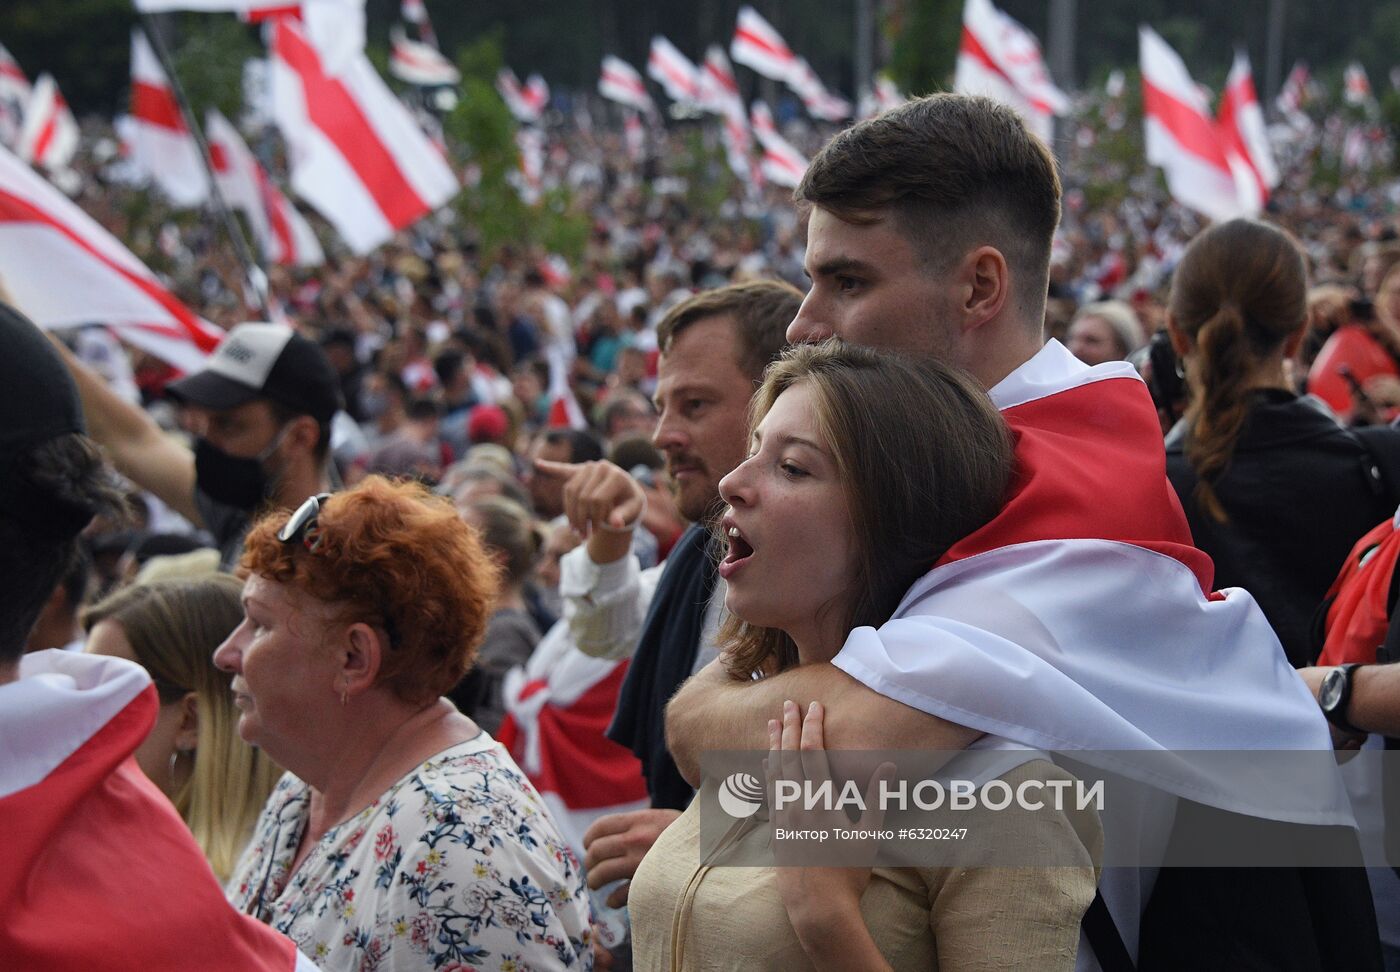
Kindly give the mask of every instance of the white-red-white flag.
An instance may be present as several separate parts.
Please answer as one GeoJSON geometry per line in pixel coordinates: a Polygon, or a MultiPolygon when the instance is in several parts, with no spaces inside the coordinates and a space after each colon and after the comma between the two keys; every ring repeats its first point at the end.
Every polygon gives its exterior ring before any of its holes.
{"type": "Polygon", "coordinates": [[[983,95],[1010,105],[1025,118],[1030,128],[1043,138],[1050,137],[1054,116],[1068,112],[1069,100],[1050,79],[1037,39],[1020,24],[997,8],[988,0],[967,0],[964,10],[963,25],[953,89],[961,93],[983,95]]]}
{"type": "Polygon", "coordinates": [[[878,75],[875,80],[874,90],[877,109],[881,112],[887,111],[905,104],[907,99],[899,90],[891,79],[885,75],[878,75]]]}
{"type": "Polygon", "coordinates": [[[1252,214],[1260,213],[1268,199],[1270,190],[1279,184],[1279,175],[1267,136],[1265,123],[1253,82],[1248,55],[1238,50],[1227,81],[1218,116],[1218,127],[1245,211],[1252,214]]]}
{"type": "Polygon", "coordinates": [[[390,73],[408,83],[421,86],[456,85],[461,79],[458,69],[434,47],[426,43],[410,40],[398,26],[391,29],[391,51],[389,65],[390,73]]]}
{"type": "Polygon", "coordinates": [[[660,84],[672,100],[684,104],[697,104],[700,99],[700,70],[668,40],[659,34],[652,38],[647,66],[647,74],[660,84]]]}
{"type": "Polygon", "coordinates": [[[1245,213],[1226,154],[1205,100],[1178,54],[1148,26],[1140,27],[1140,49],[1147,162],[1162,168],[1170,191],[1176,201],[1215,220],[1230,219],[1245,213]]]}
{"type": "Polygon", "coordinates": [[[745,6],[738,10],[735,32],[731,42],[729,53],[735,62],[746,65],[765,77],[785,82],[790,80],[797,65],[797,57],[774,27],[751,7],[745,6]]]}
{"type": "Polygon", "coordinates": [[[603,58],[598,87],[599,93],[605,98],[650,114],[655,112],[655,105],[646,89],[645,84],[640,74],[628,63],[613,55],[607,55],[603,58]]]}
{"type": "Polygon", "coordinates": [[[549,346],[545,353],[550,372],[549,389],[550,404],[546,422],[548,428],[560,428],[587,429],[587,421],[568,381],[569,362],[556,343],[549,346]]]}
{"type": "Polygon", "coordinates": [[[113,327],[123,339],[184,370],[196,369],[223,337],[222,331],[199,318],[177,300],[143,264],[98,223],[14,155],[0,147],[0,260],[5,284],[17,305],[42,328],[62,328],[99,322],[113,327]]]}
{"type": "Polygon", "coordinates": [[[437,50],[438,42],[423,0],[402,0],[401,7],[401,15],[404,20],[418,27],[420,40],[437,50]]]}
{"type": "Polygon", "coordinates": [[[446,203],[460,188],[447,163],[381,79],[363,54],[352,57],[339,75],[327,75],[317,52],[299,29],[283,19],[273,26],[271,50],[274,115],[289,148],[292,188],[330,222],[356,253],[367,253],[404,228],[446,203]]]}
{"type": "Polygon", "coordinates": [[[764,177],[771,182],[793,188],[799,184],[809,161],[777,131],[770,109],[763,101],[754,101],[751,110],[752,127],[763,152],[760,169],[764,177]]]}
{"type": "Polygon", "coordinates": [[[22,122],[23,112],[31,96],[32,86],[17,62],[4,47],[0,44],[0,144],[11,146],[15,144],[22,122]]]}
{"type": "Polygon", "coordinates": [[[744,105],[733,69],[722,48],[712,44],[707,50],[700,76],[700,107],[722,117],[721,135],[729,167],[734,174],[746,182],[752,181],[755,169],[752,155],[753,141],[748,122],[748,113],[744,105]]]}
{"type": "Polygon", "coordinates": [[[519,175],[518,190],[523,201],[530,205],[536,204],[541,198],[544,170],[544,136],[538,129],[527,127],[518,128],[515,136],[519,157],[519,175]]]}
{"type": "Polygon", "coordinates": [[[206,120],[206,134],[219,190],[226,203],[244,213],[265,259],[270,263],[293,266],[312,266],[322,264],[325,258],[318,240],[306,221],[269,177],[266,171],[249,150],[236,130],[218,110],[210,110],[206,120]]]}
{"type": "Polygon", "coordinates": [[[788,79],[788,85],[802,100],[805,108],[812,117],[831,122],[838,122],[851,117],[851,104],[828,90],[805,59],[797,57],[788,79]]]}
{"type": "Polygon", "coordinates": [[[640,116],[637,112],[628,112],[624,120],[624,141],[629,160],[635,164],[641,162],[645,155],[646,139],[646,132],[640,116]]]}
{"type": "Polygon", "coordinates": [[[543,78],[537,74],[531,75],[523,87],[514,73],[510,68],[502,68],[498,73],[496,80],[496,87],[512,114],[518,121],[528,124],[538,122],[549,99],[549,89],[543,78]]]}
{"type": "Polygon", "coordinates": [[[133,164],[150,178],[157,188],[178,207],[197,207],[207,199],[209,191],[207,174],[197,145],[186,124],[171,84],[143,32],[139,28],[132,31],[131,43],[130,157],[133,164]]]}
{"type": "Polygon", "coordinates": [[[40,75],[32,87],[29,100],[25,107],[21,126],[16,142],[16,150],[21,159],[44,168],[51,172],[64,169],[75,154],[79,143],[79,131],[76,121],[51,76],[46,73],[40,75]]]}
{"type": "Polygon", "coordinates": [[[1278,95],[1275,103],[1281,113],[1292,118],[1301,115],[1303,107],[1307,103],[1309,71],[1305,62],[1299,61],[1291,69],[1278,95]]]}
{"type": "Polygon", "coordinates": [[[1367,73],[1362,65],[1358,62],[1350,62],[1344,72],[1344,98],[1346,103],[1354,105],[1363,105],[1369,102],[1372,96],[1372,90],[1367,73]]]}

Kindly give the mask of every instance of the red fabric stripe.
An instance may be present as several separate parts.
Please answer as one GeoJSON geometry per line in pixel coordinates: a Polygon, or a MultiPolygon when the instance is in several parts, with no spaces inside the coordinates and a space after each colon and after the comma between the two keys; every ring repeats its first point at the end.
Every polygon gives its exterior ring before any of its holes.
{"type": "Polygon", "coordinates": [[[56,103],[45,121],[35,142],[32,155],[35,162],[43,163],[55,135],[57,124],[57,106],[56,103]]]}
{"type": "Polygon", "coordinates": [[[1145,113],[1155,118],[1166,128],[1181,147],[1212,165],[1228,172],[1229,167],[1212,122],[1193,107],[1156,87],[1144,76],[1142,83],[1145,113]]]}
{"type": "Polygon", "coordinates": [[[182,134],[187,132],[180,110],[173,93],[169,88],[143,81],[133,79],[131,95],[131,115],[144,122],[182,134]]]}
{"type": "Polygon", "coordinates": [[[1228,87],[1221,104],[1217,126],[1218,136],[1223,146],[1238,157],[1248,169],[1257,186],[1261,201],[1268,201],[1269,191],[1244,140],[1236,107],[1248,103],[1248,88],[1252,87],[1246,78],[1228,87]]]}
{"type": "Polygon", "coordinates": [[[208,144],[211,162],[215,171],[221,174],[227,174],[229,171],[229,165],[228,156],[222,144],[211,140],[208,144]]]}
{"type": "Polygon", "coordinates": [[[397,229],[407,226],[430,211],[430,207],[421,199],[365,116],[360,106],[342,83],[323,74],[318,56],[305,39],[285,19],[277,22],[274,51],[298,75],[305,92],[304,98],[310,120],[332,143],[361,182],[391,226],[397,229]]]}
{"type": "Polygon", "coordinates": [[[1096,381],[1002,411],[1015,436],[1016,476],[1007,502],[995,519],[951,548],[938,563],[947,563],[1015,544],[1045,540],[1104,539],[1133,544],[1175,558],[1194,572],[1204,593],[1212,590],[1213,564],[1208,556],[1196,548],[1178,498],[1168,482],[1158,416],[1144,383],[1127,377],[1096,381]]]}
{"type": "MultiPolygon", "coordinates": [[[[547,703],[540,711],[536,730],[539,744],[540,769],[529,777],[539,791],[556,794],[571,810],[585,810],[611,807],[647,799],[647,793],[640,762],[624,747],[606,738],[606,730],[611,721],[628,664],[621,661],[607,676],[590,687],[567,708],[547,703]]],[[[525,740],[515,726],[509,734],[502,732],[501,740],[523,766],[525,740]]]]}
{"type": "Polygon", "coordinates": [[[257,180],[260,195],[267,217],[270,229],[280,248],[279,262],[288,265],[295,265],[297,256],[292,232],[284,207],[290,204],[272,183],[260,165],[255,165],[255,176],[257,180]]]}
{"type": "Polygon", "coordinates": [[[290,972],[296,960],[292,941],[231,908],[203,856],[171,804],[140,771],[131,756],[154,722],[158,704],[154,687],[149,686],[39,783],[0,800],[0,832],[5,835],[5,866],[0,866],[0,907],[7,918],[0,925],[0,952],[7,968],[65,972],[116,967],[148,969],[195,968],[212,972],[290,972]]]}
{"type": "Polygon", "coordinates": [[[964,25],[962,32],[960,53],[965,53],[999,76],[1015,89],[1015,84],[1010,77],[991,57],[974,33],[964,25]]]}
{"type": "Polygon", "coordinates": [[[776,59],[786,61],[792,61],[796,58],[784,43],[780,46],[770,42],[759,35],[743,27],[736,27],[735,41],[742,41],[754,47],[776,59]]]}
{"type": "Polygon", "coordinates": [[[180,335],[205,352],[212,352],[219,342],[219,338],[207,332],[195,316],[172,295],[153,281],[141,277],[107,257],[67,225],[44,212],[28,201],[0,187],[0,222],[27,223],[38,223],[58,232],[93,258],[117,273],[125,280],[155,301],[183,326],[184,332],[180,335]]]}

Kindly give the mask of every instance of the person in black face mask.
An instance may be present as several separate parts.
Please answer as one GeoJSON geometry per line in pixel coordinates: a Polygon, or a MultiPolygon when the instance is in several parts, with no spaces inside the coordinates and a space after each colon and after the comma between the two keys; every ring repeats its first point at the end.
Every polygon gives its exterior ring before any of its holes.
{"type": "Polygon", "coordinates": [[[284,325],[246,322],[233,328],[201,369],[167,386],[171,397],[193,409],[197,436],[192,450],[167,437],[145,412],[115,395],[99,377],[65,352],[64,357],[77,384],[92,437],[105,448],[118,471],[214,536],[226,567],[236,562],[251,516],[266,506],[293,507],[310,494],[327,491],[330,426],[335,412],[342,407],[337,377],[321,348],[284,325]]]}

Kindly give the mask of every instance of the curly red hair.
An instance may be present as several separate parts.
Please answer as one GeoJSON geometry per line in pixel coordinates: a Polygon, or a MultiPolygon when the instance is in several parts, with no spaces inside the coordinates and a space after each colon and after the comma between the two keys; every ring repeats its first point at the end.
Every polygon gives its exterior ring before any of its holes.
{"type": "Polygon", "coordinates": [[[370,476],[353,488],[334,495],[322,502],[316,526],[316,547],[278,541],[277,534],[292,515],[286,510],[266,515],[255,524],[246,538],[241,569],[290,586],[324,602],[350,604],[342,620],[381,626],[390,633],[390,649],[384,653],[378,680],[406,702],[422,705],[448,692],[470,668],[494,605],[499,571],[471,528],[463,522],[447,499],[433,495],[420,485],[370,476]]]}

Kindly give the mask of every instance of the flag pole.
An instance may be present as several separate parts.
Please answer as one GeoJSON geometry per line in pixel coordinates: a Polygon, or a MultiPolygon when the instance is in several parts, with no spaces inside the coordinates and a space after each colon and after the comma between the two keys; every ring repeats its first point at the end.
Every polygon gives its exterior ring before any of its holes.
{"type": "Polygon", "coordinates": [[[140,22],[154,52],[170,82],[184,121],[199,151],[199,156],[208,180],[210,199],[222,222],[244,271],[246,282],[251,289],[264,320],[272,320],[266,285],[266,273],[258,262],[240,225],[234,217],[221,192],[216,178],[209,146],[176,73],[172,62],[151,14],[138,10],[140,22]]]}

